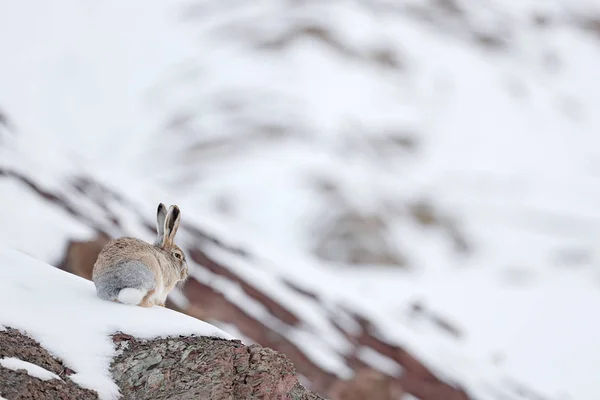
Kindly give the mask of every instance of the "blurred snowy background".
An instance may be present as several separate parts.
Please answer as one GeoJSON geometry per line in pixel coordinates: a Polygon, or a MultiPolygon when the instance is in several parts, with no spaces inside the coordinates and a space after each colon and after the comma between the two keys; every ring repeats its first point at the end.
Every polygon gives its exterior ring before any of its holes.
{"type": "MultiPolygon", "coordinates": [[[[74,218],[68,208],[57,208],[55,195],[77,176],[99,183],[131,201],[136,211],[152,222],[157,202],[178,203],[184,217],[273,261],[268,268],[239,267],[238,273],[262,283],[283,275],[313,293],[371,316],[385,328],[385,335],[420,357],[435,370],[461,384],[473,399],[600,400],[600,324],[597,315],[600,305],[600,2],[596,0],[397,0],[275,1],[202,0],[176,1],[0,0],[0,206],[0,241],[55,265],[62,257],[68,240],[92,238],[101,217],[74,218]],[[432,323],[433,315],[448,322],[445,330],[432,323]]],[[[344,353],[343,340],[324,330],[315,335],[327,337],[327,351],[303,335],[293,339],[315,363],[341,377],[350,377],[334,355],[344,353]]],[[[392,376],[398,365],[372,355],[361,357],[392,376]]],[[[117,232],[152,235],[133,226],[123,210],[117,232]]],[[[232,300],[239,296],[239,286],[222,284],[216,288],[232,300]]],[[[85,196],[94,196],[89,186],[71,199],[85,209],[85,196]]],[[[283,291],[270,293],[285,304],[283,291]]],[[[305,319],[318,311],[304,307],[305,319]]],[[[227,323],[235,335],[236,319],[227,323]]]]}

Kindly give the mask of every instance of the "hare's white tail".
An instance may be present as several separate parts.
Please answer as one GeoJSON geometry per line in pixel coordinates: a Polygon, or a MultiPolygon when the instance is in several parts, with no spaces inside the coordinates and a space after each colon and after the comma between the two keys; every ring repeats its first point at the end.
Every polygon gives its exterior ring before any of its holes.
{"type": "Polygon", "coordinates": [[[123,288],[119,293],[117,298],[120,303],[132,305],[137,305],[141,303],[141,302],[148,292],[149,291],[145,289],[129,288],[123,288]]]}

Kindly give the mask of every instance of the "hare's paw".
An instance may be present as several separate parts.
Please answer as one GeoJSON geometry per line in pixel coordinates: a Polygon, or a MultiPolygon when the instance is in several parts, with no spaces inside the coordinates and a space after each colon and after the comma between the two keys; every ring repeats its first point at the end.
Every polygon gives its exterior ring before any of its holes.
{"type": "Polygon", "coordinates": [[[151,307],[156,304],[154,300],[155,289],[150,289],[146,294],[139,304],[138,303],[139,306],[148,308],[151,307]]]}

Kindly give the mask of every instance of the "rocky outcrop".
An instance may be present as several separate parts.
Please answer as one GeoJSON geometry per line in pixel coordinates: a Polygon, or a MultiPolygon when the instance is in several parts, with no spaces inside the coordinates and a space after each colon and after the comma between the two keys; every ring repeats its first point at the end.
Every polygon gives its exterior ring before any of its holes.
{"type": "Polygon", "coordinates": [[[284,355],[258,345],[244,346],[241,342],[205,337],[186,337],[141,341],[130,336],[121,334],[113,337],[120,355],[115,358],[112,367],[113,375],[125,398],[171,399],[175,397],[179,399],[213,399],[217,400],[234,399],[284,399],[315,400],[324,398],[306,389],[298,383],[293,365],[284,355]]]}

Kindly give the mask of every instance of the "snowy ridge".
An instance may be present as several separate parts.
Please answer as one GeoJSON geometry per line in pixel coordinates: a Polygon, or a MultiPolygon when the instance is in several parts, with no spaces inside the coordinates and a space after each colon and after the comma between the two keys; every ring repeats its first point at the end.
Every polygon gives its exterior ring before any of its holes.
{"type": "MultiPolygon", "coordinates": [[[[9,305],[18,299],[19,307],[3,307],[0,313],[0,324],[25,332],[76,372],[70,378],[82,387],[98,391],[101,400],[117,399],[120,391],[110,376],[109,364],[116,351],[109,335],[119,332],[130,334],[141,339],[179,335],[200,335],[234,339],[231,335],[200,320],[160,307],[144,308],[103,301],[97,297],[92,282],[57,269],[13,250],[0,247],[0,303],[9,305]]],[[[0,363],[7,368],[19,368],[23,366],[3,359],[0,363]]],[[[26,369],[31,373],[39,370],[26,369]]]]}

